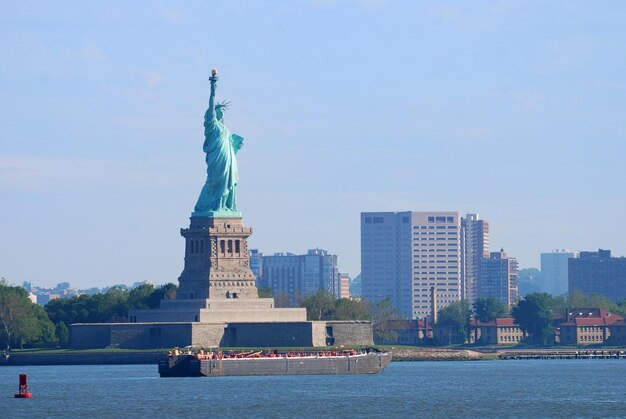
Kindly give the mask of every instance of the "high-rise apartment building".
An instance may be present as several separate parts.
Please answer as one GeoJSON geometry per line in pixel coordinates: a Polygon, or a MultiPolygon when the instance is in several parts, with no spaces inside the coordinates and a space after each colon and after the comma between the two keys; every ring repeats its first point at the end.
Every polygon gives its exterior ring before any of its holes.
{"type": "Polygon", "coordinates": [[[461,218],[461,284],[462,296],[471,304],[475,299],[478,292],[480,277],[481,262],[483,258],[489,258],[490,249],[489,240],[489,224],[486,220],[481,220],[478,214],[467,214],[465,218],[461,218]]]}
{"type": "Polygon", "coordinates": [[[518,261],[514,258],[510,257],[502,250],[499,252],[491,252],[488,258],[481,259],[481,276],[477,293],[476,298],[480,297],[484,298],[493,297],[508,305],[516,303],[518,299],[518,274],[519,270],[518,261]]]}
{"type": "Polygon", "coordinates": [[[611,251],[607,250],[599,249],[598,252],[580,252],[579,258],[572,258],[568,259],[568,285],[569,293],[576,289],[586,294],[599,293],[616,302],[626,299],[626,258],[622,257],[619,258],[611,257],[611,251]]]}
{"type": "Polygon", "coordinates": [[[350,278],[348,274],[343,273],[339,273],[339,298],[344,298],[349,299],[350,297],[350,278]]]}
{"type": "Polygon", "coordinates": [[[561,249],[557,249],[549,253],[541,253],[541,291],[546,292],[555,296],[566,294],[568,291],[568,259],[577,257],[577,253],[561,249]]]}
{"type": "Polygon", "coordinates": [[[460,300],[462,296],[461,285],[461,232],[459,212],[361,212],[361,265],[362,297],[367,300],[378,301],[389,298],[400,315],[409,318],[424,318],[432,315],[431,287],[436,287],[436,305],[440,308],[446,307],[450,302],[460,300]]]}
{"type": "Polygon", "coordinates": [[[321,289],[325,289],[338,298],[339,294],[339,277],[337,265],[337,255],[329,254],[326,250],[318,249],[308,250],[306,255],[296,255],[292,253],[276,253],[271,256],[262,256],[262,286],[271,288],[274,295],[286,295],[291,304],[296,304],[298,299],[316,292],[321,289]]]}

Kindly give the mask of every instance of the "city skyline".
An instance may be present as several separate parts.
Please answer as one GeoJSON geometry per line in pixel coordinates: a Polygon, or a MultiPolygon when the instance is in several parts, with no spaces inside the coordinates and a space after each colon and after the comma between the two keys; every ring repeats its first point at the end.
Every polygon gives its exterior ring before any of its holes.
{"type": "Polygon", "coordinates": [[[626,5],[618,4],[485,2],[471,5],[459,2],[436,5],[378,1],[347,2],[315,1],[295,3],[269,2],[259,5],[251,2],[163,4],[135,2],[110,9],[105,3],[7,3],[0,20],[0,44],[9,65],[0,69],[2,132],[0,140],[0,275],[14,283],[26,281],[48,286],[66,281],[81,287],[145,281],[176,282],[183,264],[182,239],[176,234],[186,223],[205,175],[202,156],[202,118],[208,100],[210,68],[217,67],[225,85],[219,96],[232,101],[225,118],[246,140],[240,163],[239,207],[254,230],[249,246],[270,254],[287,250],[299,254],[317,246],[337,254],[339,271],[354,277],[359,273],[359,216],[360,212],[445,211],[479,214],[490,222],[491,249],[504,248],[519,260],[520,268],[539,267],[540,254],[559,247],[575,250],[611,249],[616,256],[626,254],[625,227],[605,214],[624,212],[626,171],[620,160],[626,150],[626,134],[621,123],[626,113],[626,46],[619,42],[626,34],[626,5]],[[206,21],[218,9],[223,19],[206,21]]]}

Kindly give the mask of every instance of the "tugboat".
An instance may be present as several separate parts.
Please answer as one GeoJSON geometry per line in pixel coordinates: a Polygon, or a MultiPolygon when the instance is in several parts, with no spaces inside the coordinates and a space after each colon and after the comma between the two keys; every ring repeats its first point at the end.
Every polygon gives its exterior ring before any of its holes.
{"type": "Polygon", "coordinates": [[[168,358],[159,362],[159,373],[161,377],[196,377],[271,375],[373,374],[383,371],[388,365],[392,357],[391,352],[378,350],[374,348],[359,350],[301,351],[255,351],[242,352],[232,351],[227,352],[198,350],[188,347],[183,350],[175,348],[168,353],[168,358]]]}

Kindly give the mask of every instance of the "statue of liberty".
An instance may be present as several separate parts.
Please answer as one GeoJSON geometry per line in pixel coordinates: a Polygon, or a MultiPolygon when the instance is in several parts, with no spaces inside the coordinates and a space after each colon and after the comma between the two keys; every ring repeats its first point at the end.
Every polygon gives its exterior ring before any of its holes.
{"type": "Polygon", "coordinates": [[[193,217],[211,216],[232,217],[239,217],[242,215],[237,211],[236,202],[236,190],[238,182],[238,171],[236,159],[236,154],[243,145],[243,138],[230,132],[223,122],[224,113],[228,106],[227,102],[215,104],[215,92],[218,79],[217,70],[213,69],[209,78],[211,86],[209,105],[204,117],[205,137],[203,149],[206,154],[207,174],[207,179],[202,189],[194,210],[193,217]]]}

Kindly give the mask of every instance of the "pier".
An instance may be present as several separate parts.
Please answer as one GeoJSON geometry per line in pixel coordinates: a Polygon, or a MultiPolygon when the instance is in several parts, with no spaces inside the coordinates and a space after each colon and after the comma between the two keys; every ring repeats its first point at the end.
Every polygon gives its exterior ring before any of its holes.
{"type": "Polygon", "coordinates": [[[626,350],[616,350],[537,350],[515,351],[500,351],[498,354],[498,358],[502,360],[542,359],[626,359],[626,350]]]}

